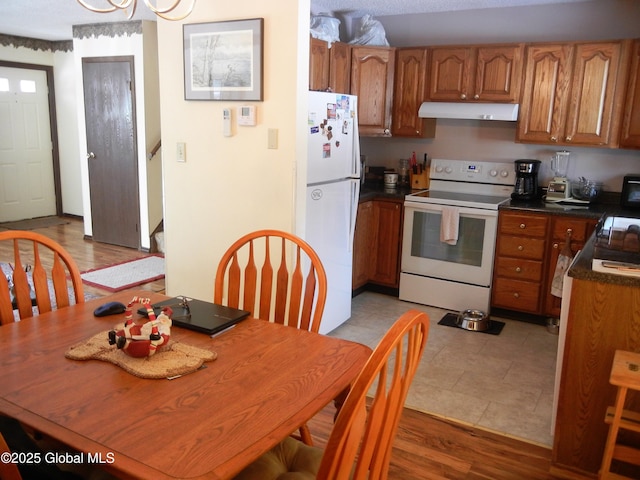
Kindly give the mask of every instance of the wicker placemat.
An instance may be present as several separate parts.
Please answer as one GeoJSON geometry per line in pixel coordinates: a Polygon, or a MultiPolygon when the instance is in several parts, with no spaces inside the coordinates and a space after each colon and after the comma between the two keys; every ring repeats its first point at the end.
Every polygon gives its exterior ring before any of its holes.
{"type": "Polygon", "coordinates": [[[170,341],[168,345],[161,347],[152,357],[135,358],[128,355],[114,345],[110,345],[108,341],[108,331],[104,331],[91,337],[87,340],[72,346],[65,352],[65,357],[74,360],[86,360],[95,359],[110,362],[122,368],[126,371],[138,377],[152,379],[168,378],[188,374],[201,368],[204,362],[212,361],[217,358],[217,353],[188,345],[183,343],[170,341]]]}

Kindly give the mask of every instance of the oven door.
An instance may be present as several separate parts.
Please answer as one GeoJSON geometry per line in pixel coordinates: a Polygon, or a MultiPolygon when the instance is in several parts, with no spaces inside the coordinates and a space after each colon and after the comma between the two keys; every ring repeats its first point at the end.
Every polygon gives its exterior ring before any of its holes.
{"type": "Polygon", "coordinates": [[[450,245],[440,241],[440,234],[443,205],[407,201],[405,205],[401,269],[402,272],[486,287],[490,286],[492,276],[498,214],[497,210],[489,210],[459,207],[459,229],[457,245],[450,245]]]}

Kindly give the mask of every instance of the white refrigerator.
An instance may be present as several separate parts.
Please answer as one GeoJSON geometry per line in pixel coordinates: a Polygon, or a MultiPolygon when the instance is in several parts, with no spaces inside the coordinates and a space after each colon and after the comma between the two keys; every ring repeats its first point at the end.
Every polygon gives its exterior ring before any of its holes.
{"type": "Polygon", "coordinates": [[[357,117],[357,97],[344,94],[317,92],[309,92],[308,127],[308,148],[305,239],[318,254],[326,270],[328,283],[328,293],[319,333],[328,333],[350,318],[351,314],[352,270],[353,241],[360,186],[361,167],[357,117]]]}

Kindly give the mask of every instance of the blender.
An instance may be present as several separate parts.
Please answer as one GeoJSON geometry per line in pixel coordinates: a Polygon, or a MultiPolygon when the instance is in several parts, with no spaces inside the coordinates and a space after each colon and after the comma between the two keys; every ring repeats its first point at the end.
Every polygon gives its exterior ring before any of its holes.
{"type": "Polygon", "coordinates": [[[564,200],[570,198],[571,194],[570,185],[567,176],[569,163],[569,159],[571,154],[569,151],[558,151],[551,159],[551,168],[554,176],[547,189],[546,200],[551,202],[564,200]]]}

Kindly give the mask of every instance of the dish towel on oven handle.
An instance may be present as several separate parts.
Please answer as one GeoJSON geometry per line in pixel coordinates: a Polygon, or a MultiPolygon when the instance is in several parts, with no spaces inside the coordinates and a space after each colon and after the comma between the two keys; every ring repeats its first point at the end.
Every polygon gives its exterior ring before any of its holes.
{"type": "Polygon", "coordinates": [[[459,224],[459,210],[457,207],[449,206],[443,206],[442,209],[441,218],[440,241],[450,245],[456,245],[458,240],[459,224]]]}
{"type": "Polygon", "coordinates": [[[550,293],[554,296],[561,298],[562,296],[564,274],[571,263],[573,256],[570,245],[571,241],[571,232],[568,231],[565,243],[558,257],[552,281],[550,293]]]}

